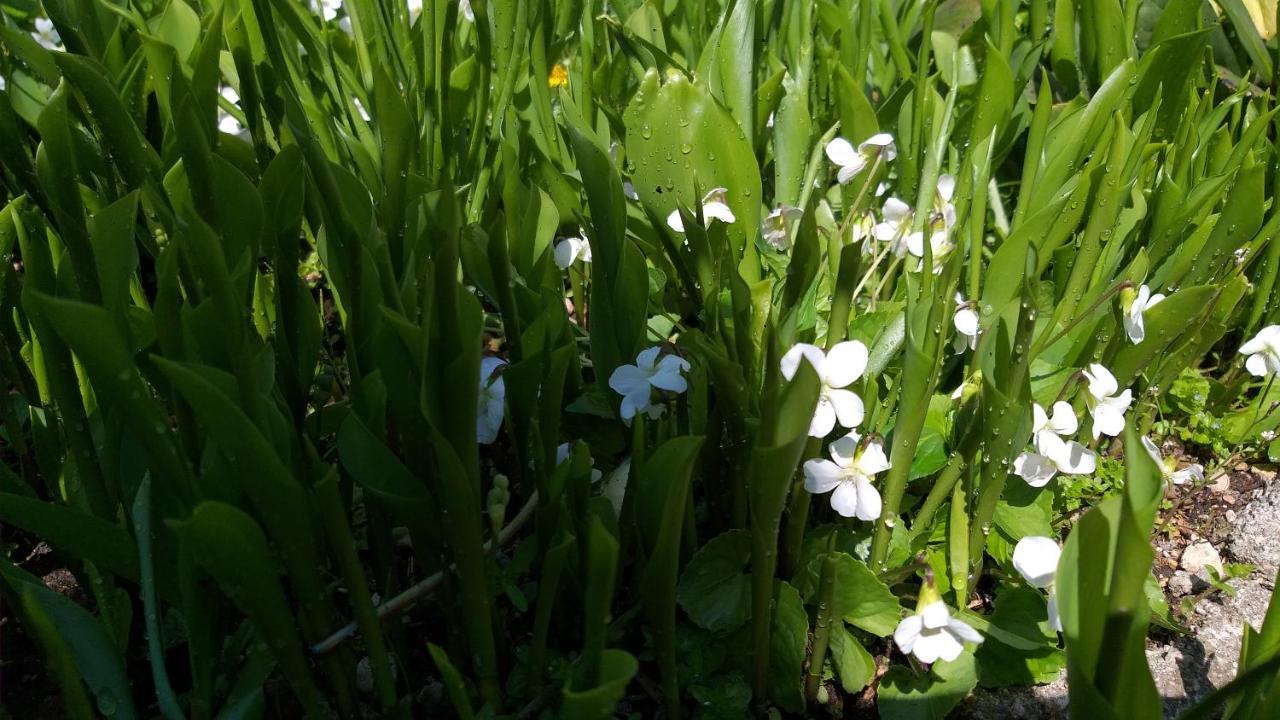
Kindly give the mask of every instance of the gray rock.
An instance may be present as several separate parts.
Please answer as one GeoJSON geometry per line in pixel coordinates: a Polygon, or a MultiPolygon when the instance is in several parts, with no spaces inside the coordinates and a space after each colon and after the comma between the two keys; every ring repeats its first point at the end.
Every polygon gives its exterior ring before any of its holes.
{"type": "Polygon", "coordinates": [[[1184,549],[1180,562],[1181,569],[1193,575],[1200,573],[1211,566],[1221,574],[1222,570],[1222,562],[1221,557],[1217,550],[1207,540],[1191,544],[1184,549]]]}
{"type": "MultiPolygon", "coordinates": [[[[1191,635],[1177,637],[1167,642],[1149,642],[1147,656],[1157,688],[1163,700],[1165,717],[1174,717],[1206,694],[1235,677],[1244,621],[1257,628],[1261,625],[1271,594],[1270,580],[1256,573],[1250,577],[1231,581],[1237,589],[1237,595],[1218,594],[1198,602],[1191,635]]],[[[1058,720],[1067,718],[1067,691],[1064,672],[1055,682],[1043,686],[976,690],[960,707],[955,717],[971,720],[1006,720],[1013,718],[1032,720],[1058,720]]]]}
{"type": "Polygon", "coordinates": [[[1179,597],[1187,595],[1191,593],[1193,589],[1193,583],[1190,575],[1185,571],[1179,570],[1170,577],[1167,586],[1169,593],[1175,597],[1179,597]]]}
{"type": "Polygon", "coordinates": [[[1251,501],[1239,512],[1236,527],[1240,529],[1231,536],[1230,552],[1237,560],[1254,565],[1266,578],[1273,578],[1280,564],[1280,483],[1273,482],[1259,490],[1261,496],[1251,501]]]}

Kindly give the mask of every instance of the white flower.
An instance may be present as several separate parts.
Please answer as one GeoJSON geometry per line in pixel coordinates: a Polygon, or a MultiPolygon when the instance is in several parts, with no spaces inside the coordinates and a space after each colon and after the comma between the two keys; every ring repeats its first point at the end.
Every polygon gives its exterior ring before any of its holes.
{"type": "Polygon", "coordinates": [[[1241,346],[1240,352],[1247,356],[1245,364],[1246,369],[1253,375],[1259,377],[1280,374],[1280,325],[1270,325],[1262,329],[1251,339],[1241,346]]]}
{"type": "Polygon", "coordinates": [[[895,256],[902,257],[908,249],[903,237],[910,228],[914,212],[910,206],[896,197],[890,197],[884,203],[881,211],[882,221],[873,226],[871,235],[879,242],[890,242],[895,256]]]}
{"type": "Polygon", "coordinates": [[[421,13],[422,7],[422,0],[407,0],[407,6],[410,23],[413,23],[421,13]]]}
{"type": "MultiPolygon", "coordinates": [[[[235,117],[220,108],[218,111],[218,128],[221,133],[235,135],[239,134],[243,129],[242,125],[235,117]]],[[[220,88],[220,96],[233,105],[238,105],[240,99],[236,90],[229,85],[225,85],[220,88]]]]}
{"type": "Polygon", "coordinates": [[[338,12],[342,7],[342,0],[318,0],[318,8],[322,14],[323,20],[330,21],[337,17],[338,12]]]}
{"type": "MultiPolygon", "coordinates": [[[[730,225],[736,221],[736,217],[726,202],[727,196],[727,188],[719,187],[706,192],[702,201],[702,214],[705,222],[709,222],[714,218],[730,225]]],[[[667,218],[667,223],[674,231],[683,233],[685,229],[679,209],[671,211],[667,218]]]]}
{"type": "Polygon", "coordinates": [[[499,358],[488,356],[481,359],[480,374],[480,387],[477,420],[477,438],[479,443],[488,444],[495,441],[503,421],[505,394],[505,384],[501,375],[494,376],[496,371],[507,363],[499,358]]]}
{"type": "Polygon", "coordinates": [[[979,317],[975,304],[964,299],[963,295],[957,292],[955,296],[956,310],[953,317],[953,323],[957,332],[952,344],[957,354],[963,353],[965,349],[972,350],[976,349],[977,344],[980,333],[979,326],[979,317]]]}
{"type": "Polygon", "coordinates": [[[838,137],[830,141],[825,148],[826,155],[838,167],[837,178],[841,185],[847,184],[876,157],[882,153],[887,162],[896,158],[896,149],[892,136],[886,133],[878,133],[860,144],[856,150],[848,140],[842,137],[838,137]]]}
{"type": "Polygon", "coordinates": [[[851,432],[831,443],[828,449],[832,459],[812,459],[804,462],[805,489],[812,494],[831,493],[830,506],[842,516],[871,521],[878,519],[881,512],[881,496],[871,484],[875,474],[890,469],[890,464],[880,441],[872,439],[860,448],[858,432],[851,432]]]}
{"type": "MultiPolygon", "coordinates": [[[[567,442],[557,446],[556,464],[558,466],[564,463],[569,459],[571,452],[571,444],[567,442]]],[[[602,471],[595,468],[593,460],[591,470],[591,481],[593,484],[599,482],[602,477],[602,471]]]]}
{"type": "Polygon", "coordinates": [[[850,244],[862,243],[862,252],[869,255],[875,253],[874,240],[875,242],[874,230],[876,223],[872,211],[866,210],[857,219],[850,223],[850,244]]]}
{"type": "Polygon", "coordinates": [[[856,340],[837,343],[828,354],[812,344],[798,343],[788,350],[779,363],[784,379],[791,380],[798,369],[801,358],[807,358],[817,373],[822,385],[819,400],[809,428],[809,435],[813,437],[824,437],[832,431],[838,421],[842,427],[853,428],[860,424],[864,416],[864,406],[860,396],[846,388],[862,376],[866,369],[869,354],[865,344],[856,340]]]}
{"type": "Polygon", "coordinates": [[[1058,633],[1062,631],[1061,620],[1058,613],[1054,583],[1062,549],[1052,538],[1040,536],[1026,536],[1019,540],[1014,550],[1012,561],[1015,568],[1030,585],[1048,591],[1048,601],[1047,614],[1050,628],[1058,633]]]}
{"type": "Polygon", "coordinates": [[[475,17],[472,5],[471,0],[459,0],[459,7],[462,17],[468,22],[475,23],[475,17]]]}
{"type": "Polygon", "coordinates": [[[1078,422],[1069,403],[1059,401],[1054,404],[1052,417],[1038,404],[1033,404],[1033,441],[1037,451],[1020,453],[1014,460],[1014,473],[1034,487],[1043,487],[1059,472],[1070,475],[1091,474],[1096,468],[1096,454],[1077,442],[1064,440],[1063,436],[1073,434],[1078,430],[1078,422]]]}
{"type": "Polygon", "coordinates": [[[1177,470],[1178,462],[1176,457],[1165,458],[1157,446],[1150,438],[1144,436],[1140,439],[1145,449],[1159,468],[1164,479],[1175,485],[1182,485],[1189,480],[1202,481],[1204,477],[1204,469],[1202,465],[1193,463],[1181,470],[1177,470]]]}
{"type": "Polygon", "coordinates": [[[60,51],[64,50],[61,39],[53,23],[50,19],[42,17],[37,17],[34,22],[35,31],[31,35],[40,45],[49,50],[60,51]]]}
{"type": "Polygon", "coordinates": [[[580,227],[580,237],[568,237],[563,239],[555,245],[553,252],[553,259],[556,265],[562,269],[566,269],[579,259],[586,263],[590,263],[592,258],[590,245],[584,232],[580,227]]]}
{"type": "Polygon", "coordinates": [[[938,660],[952,661],[961,654],[965,642],[980,643],[984,640],[977,631],[965,622],[951,617],[948,609],[943,601],[939,599],[925,605],[914,614],[903,619],[893,634],[895,642],[904,654],[911,654],[924,663],[932,663],[938,660]]]}
{"type": "Polygon", "coordinates": [[[1144,284],[1139,287],[1136,293],[1128,288],[1122,293],[1123,313],[1123,324],[1128,336],[1133,344],[1141,343],[1145,338],[1144,315],[1145,311],[1156,305],[1166,297],[1162,294],[1151,294],[1149,287],[1144,284]]]}
{"type": "Polygon", "coordinates": [[[1088,381],[1089,403],[1093,420],[1092,434],[1095,439],[1101,434],[1116,437],[1122,432],[1125,424],[1124,414],[1132,402],[1132,392],[1128,389],[1117,395],[1118,383],[1113,374],[1101,364],[1093,363],[1082,372],[1088,381]]]}
{"type": "Polygon", "coordinates": [[[779,204],[771,213],[762,220],[762,232],[763,238],[768,245],[779,251],[786,251],[790,246],[790,225],[801,218],[803,211],[795,207],[779,204]]]}
{"type": "Polygon", "coordinates": [[[941,175],[936,184],[932,211],[929,217],[924,231],[913,231],[906,235],[905,243],[909,252],[920,259],[917,270],[923,269],[925,232],[928,234],[934,273],[940,273],[945,259],[956,247],[949,237],[956,221],[955,208],[951,201],[955,191],[955,178],[948,174],[941,175]]]}
{"type": "Polygon", "coordinates": [[[690,364],[679,356],[671,354],[658,358],[662,346],[654,346],[640,352],[634,365],[621,365],[614,370],[609,380],[609,387],[623,396],[620,413],[623,420],[629,421],[639,412],[646,412],[653,418],[661,414],[661,405],[655,406],[650,403],[651,387],[682,394],[687,388],[687,383],[681,372],[690,370],[690,364]]]}

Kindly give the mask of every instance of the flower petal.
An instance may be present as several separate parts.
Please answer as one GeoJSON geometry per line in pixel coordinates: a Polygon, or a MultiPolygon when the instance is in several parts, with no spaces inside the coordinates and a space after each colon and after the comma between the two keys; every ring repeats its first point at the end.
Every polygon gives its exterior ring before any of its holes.
{"type": "Polygon", "coordinates": [[[652,372],[655,368],[658,357],[662,349],[661,346],[655,345],[640,352],[637,356],[636,367],[644,371],[652,372]]]}
{"type": "Polygon", "coordinates": [[[1014,459],[1014,473],[1020,477],[1032,487],[1043,487],[1053,478],[1057,471],[1057,467],[1050,458],[1036,453],[1023,452],[1014,459]]]}
{"type": "Polygon", "coordinates": [[[856,467],[858,471],[869,477],[881,472],[889,470],[891,466],[890,462],[884,451],[883,444],[877,440],[871,440],[857,459],[856,467]]]}
{"type": "Polygon", "coordinates": [[[923,627],[923,621],[920,615],[912,614],[902,619],[894,632],[893,639],[904,654],[910,654],[919,638],[923,627]]]}
{"type": "Polygon", "coordinates": [[[950,614],[944,602],[937,600],[922,608],[919,612],[922,618],[924,628],[929,629],[939,629],[945,627],[950,619],[950,614]]]}
{"type": "Polygon", "coordinates": [[[1260,377],[1265,376],[1268,371],[1268,365],[1263,353],[1259,352],[1248,356],[1245,363],[1245,366],[1252,376],[1260,377]]]}
{"type": "Polygon", "coordinates": [[[1064,401],[1056,401],[1052,407],[1053,413],[1048,423],[1048,428],[1060,435],[1072,435],[1078,430],[1078,420],[1072,406],[1064,401]]]}
{"type": "Polygon", "coordinates": [[[1123,431],[1125,423],[1124,413],[1113,405],[1105,404],[1099,404],[1093,410],[1093,435],[1095,439],[1101,434],[1116,437],[1123,431]]]}
{"type": "Polygon", "coordinates": [[[736,217],[728,205],[722,202],[714,201],[703,205],[702,209],[704,221],[709,223],[712,219],[718,220],[727,224],[732,224],[736,222],[736,217]]]}
{"type": "Polygon", "coordinates": [[[1053,583],[1061,555],[1061,548],[1053,538],[1040,536],[1026,536],[1019,540],[1015,547],[1012,559],[1013,566],[1026,581],[1037,588],[1045,588],[1053,583]]]}
{"type": "Polygon", "coordinates": [[[956,311],[953,319],[953,323],[958,333],[965,336],[976,337],[979,331],[979,317],[977,312],[971,308],[966,306],[956,311]]]}
{"type": "Polygon", "coordinates": [[[783,356],[780,361],[780,369],[784,378],[789,381],[793,379],[802,358],[807,359],[821,378],[825,365],[825,355],[821,349],[814,345],[806,343],[795,343],[783,356]]]}
{"type": "Polygon", "coordinates": [[[826,396],[828,401],[842,427],[856,427],[861,424],[865,413],[864,404],[860,397],[851,391],[843,389],[827,389],[826,396]]]}
{"type": "Polygon", "coordinates": [[[836,412],[831,402],[823,397],[816,406],[809,430],[809,436],[819,438],[826,437],[834,429],[836,422],[836,412]]]}
{"type": "Polygon", "coordinates": [[[1083,475],[1092,474],[1096,469],[1096,454],[1075,440],[1063,444],[1063,448],[1060,453],[1052,458],[1060,472],[1070,475],[1083,475]]]}
{"type": "Polygon", "coordinates": [[[839,166],[843,167],[852,165],[861,161],[862,156],[857,151],[849,141],[842,137],[836,137],[827,144],[825,148],[825,152],[830,161],[839,166]]]}
{"type": "Polygon", "coordinates": [[[1051,588],[1048,595],[1047,608],[1047,619],[1050,629],[1055,632],[1062,632],[1063,628],[1059,614],[1056,594],[1051,588]]]}
{"type": "Polygon", "coordinates": [[[810,459],[803,464],[803,471],[805,478],[804,488],[812,494],[821,494],[832,491],[841,483],[844,477],[844,472],[842,468],[832,461],[824,459],[810,459]]]}
{"type": "Polygon", "coordinates": [[[856,517],[861,520],[871,522],[879,519],[882,509],[882,498],[874,486],[866,480],[854,481],[857,498],[857,506],[856,517]]]}
{"type": "Polygon", "coordinates": [[[625,396],[642,388],[647,392],[649,374],[636,366],[627,364],[618,366],[611,375],[608,382],[610,388],[619,394],[625,396]]]}
{"type": "Polygon", "coordinates": [[[862,376],[866,369],[869,355],[868,347],[860,341],[854,340],[837,343],[826,355],[826,361],[822,374],[822,381],[831,388],[844,388],[851,384],[862,376]]]}
{"type": "Polygon", "coordinates": [[[1147,436],[1142,436],[1140,440],[1149,455],[1158,467],[1163,465],[1163,456],[1157,445],[1147,436]]]}
{"type": "Polygon", "coordinates": [[[669,214],[666,220],[667,225],[676,232],[681,233],[685,232],[682,214],[678,208],[669,214]]]}
{"type": "Polygon", "coordinates": [[[951,618],[947,627],[949,633],[956,637],[959,641],[977,644],[981,644],[984,639],[980,633],[966,622],[955,618],[951,618]]]}
{"type": "Polygon", "coordinates": [[[855,429],[834,441],[828,447],[828,452],[837,465],[847,468],[852,466],[858,455],[858,447],[860,436],[855,429]]]}
{"type": "Polygon", "coordinates": [[[1170,478],[1170,482],[1175,485],[1182,485],[1189,481],[1194,481],[1198,482],[1204,480],[1204,471],[1203,466],[1196,464],[1192,464],[1186,468],[1171,473],[1170,478]]]}
{"type": "Polygon", "coordinates": [[[1082,372],[1089,383],[1088,388],[1091,395],[1098,399],[1114,395],[1118,389],[1118,384],[1113,374],[1105,367],[1098,363],[1092,363],[1082,372]]]}
{"type": "Polygon", "coordinates": [[[855,483],[851,481],[843,481],[837,485],[831,495],[830,502],[832,509],[844,517],[861,517],[859,502],[860,497],[855,483]]]}

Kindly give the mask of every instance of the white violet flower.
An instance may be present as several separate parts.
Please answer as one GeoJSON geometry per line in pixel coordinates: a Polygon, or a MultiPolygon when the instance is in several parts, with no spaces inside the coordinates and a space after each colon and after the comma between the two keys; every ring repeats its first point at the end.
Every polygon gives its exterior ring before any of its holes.
{"type": "Polygon", "coordinates": [[[56,51],[63,51],[64,49],[61,39],[53,23],[50,19],[43,17],[37,17],[34,22],[35,32],[32,33],[32,37],[45,49],[56,51]]]}
{"type": "Polygon", "coordinates": [[[786,380],[791,380],[797,371],[802,357],[808,359],[821,380],[821,391],[808,434],[813,437],[824,437],[829,434],[838,422],[843,427],[850,428],[857,427],[863,419],[865,410],[861,398],[847,387],[860,378],[866,370],[869,355],[868,350],[862,342],[854,340],[837,343],[828,354],[816,346],[805,343],[797,343],[785,353],[780,362],[781,372],[786,380]]]}
{"type": "Polygon", "coordinates": [[[1033,404],[1033,442],[1036,448],[1035,452],[1023,452],[1014,459],[1013,472],[1033,487],[1043,487],[1059,473],[1074,475],[1091,474],[1096,468],[1096,454],[1078,442],[1064,440],[1063,436],[1074,434],[1078,428],[1078,422],[1070,405],[1062,400],[1054,404],[1052,417],[1038,404],[1033,404]]]}
{"type": "Polygon", "coordinates": [[[1062,549],[1053,538],[1038,536],[1026,536],[1019,540],[1015,547],[1012,559],[1013,566],[1028,583],[1037,588],[1048,590],[1047,617],[1050,628],[1057,633],[1062,631],[1061,620],[1058,611],[1054,583],[1062,549]]]}
{"type": "Polygon", "coordinates": [[[870,439],[863,445],[859,444],[860,437],[856,431],[851,432],[832,442],[828,449],[831,459],[812,459],[804,462],[805,490],[813,494],[831,493],[830,502],[832,508],[842,516],[871,521],[879,519],[882,504],[881,496],[871,483],[875,475],[891,467],[880,440],[870,439]]]}
{"type": "Polygon", "coordinates": [[[956,222],[955,208],[951,201],[955,191],[955,177],[945,173],[937,180],[933,209],[929,217],[924,231],[912,231],[905,236],[905,245],[910,253],[920,259],[916,271],[923,269],[925,235],[927,232],[934,273],[941,273],[944,259],[956,248],[950,237],[950,233],[956,222]]]}
{"type": "Polygon", "coordinates": [[[762,221],[762,236],[766,243],[771,247],[781,252],[787,250],[790,246],[790,225],[801,218],[803,211],[798,208],[789,205],[779,204],[762,221]]]}
{"type": "Polygon", "coordinates": [[[459,7],[462,17],[468,22],[475,23],[475,17],[471,0],[459,0],[459,7]]]}
{"type": "Polygon", "coordinates": [[[654,346],[639,353],[635,364],[621,365],[614,370],[608,382],[610,388],[623,396],[620,413],[623,421],[630,421],[639,412],[647,412],[652,418],[661,414],[661,405],[651,405],[651,388],[680,393],[686,392],[687,382],[681,373],[690,369],[690,363],[677,355],[671,354],[658,358],[662,346],[654,346]]]}
{"type": "Polygon", "coordinates": [[[1157,293],[1152,295],[1148,286],[1143,283],[1135,293],[1131,288],[1127,288],[1122,292],[1123,324],[1129,339],[1136,344],[1141,342],[1145,339],[1144,313],[1165,299],[1165,295],[1157,293]]]}
{"type": "Polygon", "coordinates": [[[894,633],[894,641],[903,653],[914,655],[920,662],[929,663],[955,660],[963,651],[965,642],[980,644],[984,638],[970,625],[953,617],[930,579],[921,591],[920,599],[916,612],[901,621],[894,633]]]}
{"type": "MultiPolygon", "coordinates": [[[[571,452],[571,443],[565,442],[557,446],[556,463],[558,467],[569,459],[571,452]]],[[[601,471],[595,467],[593,459],[591,470],[591,481],[593,484],[599,482],[603,475],[601,471]]]]}
{"type": "Polygon", "coordinates": [[[505,396],[505,383],[500,373],[495,376],[496,371],[508,363],[496,357],[488,356],[481,359],[480,374],[480,387],[477,420],[477,441],[482,444],[489,444],[495,441],[503,421],[505,396]]]}
{"type": "MultiPolygon", "coordinates": [[[[727,204],[727,188],[719,187],[706,192],[702,201],[702,214],[705,222],[709,223],[713,219],[719,220],[730,225],[736,221],[736,217],[727,204]]],[[[685,230],[680,210],[676,209],[667,216],[667,223],[670,228],[677,232],[683,233],[685,230]]]]}
{"type": "Polygon", "coordinates": [[[1144,447],[1149,455],[1159,468],[1164,479],[1174,485],[1183,485],[1189,480],[1202,481],[1204,477],[1204,469],[1202,465],[1193,463],[1181,470],[1177,470],[1178,462],[1176,457],[1164,457],[1157,445],[1149,437],[1143,436],[1141,440],[1144,447]]]}
{"type": "Polygon", "coordinates": [[[980,333],[979,324],[979,316],[975,304],[966,300],[958,291],[955,296],[956,310],[953,317],[953,323],[957,333],[953,341],[953,346],[957,354],[964,352],[966,348],[971,351],[976,348],[980,333]]]}
{"type": "Polygon", "coordinates": [[[1280,374],[1280,325],[1271,325],[1261,329],[1254,337],[1241,346],[1240,353],[1247,356],[1245,364],[1246,369],[1253,375],[1259,377],[1280,374]]]}
{"type": "Polygon", "coordinates": [[[1096,439],[1101,433],[1113,437],[1119,435],[1123,430],[1125,423],[1124,415],[1132,401],[1132,394],[1129,388],[1118,394],[1118,382],[1112,373],[1101,364],[1093,363],[1082,372],[1088,382],[1088,399],[1093,421],[1092,435],[1096,439]]]}
{"type": "Polygon", "coordinates": [[[825,148],[826,156],[838,167],[837,178],[841,185],[847,184],[871,162],[878,156],[883,155],[886,161],[892,161],[896,156],[896,149],[892,136],[887,133],[878,133],[860,144],[856,150],[846,138],[838,137],[830,141],[825,148]]]}
{"type": "Polygon", "coordinates": [[[567,237],[558,242],[553,248],[553,260],[559,268],[566,269],[580,259],[585,263],[590,263],[592,259],[590,244],[586,237],[585,231],[580,228],[578,237],[567,237]]]}

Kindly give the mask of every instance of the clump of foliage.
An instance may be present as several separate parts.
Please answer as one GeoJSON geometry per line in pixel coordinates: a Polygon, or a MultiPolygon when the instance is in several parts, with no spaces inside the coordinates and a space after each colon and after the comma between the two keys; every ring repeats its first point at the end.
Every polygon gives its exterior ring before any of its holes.
{"type": "MultiPolygon", "coordinates": [[[[1144,2],[915,2],[856,0],[416,0],[141,2],[3,0],[0,10],[0,315],[3,445],[0,510],[10,542],[45,541],[89,595],[82,605],[48,588],[14,556],[0,559],[0,596],[38,647],[72,717],[261,717],[271,677],[286,716],[543,716],[607,718],[622,710],[709,718],[841,710],[871,685],[883,717],[945,716],[972,688],[1048,682],[1067,669],[1073,715],[1146,718],[1161,716],[1142,646],[1149,620],[1168,611],[1152,592],[1150,536],[1164,488],[1204,476],[1144,437],[1154,428],[1218,451],[1266,452],[1279,424],[1280,316],[1274,39],[1265,39],[1239,0],[1144,2]]],[[[1280,621],[1270,616],[1260,633],[1247,629],[1239,678],[1190,713],[1272,718],[1280,621]]]]}

